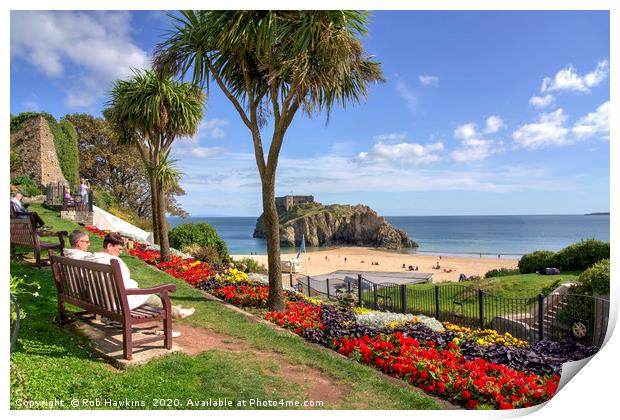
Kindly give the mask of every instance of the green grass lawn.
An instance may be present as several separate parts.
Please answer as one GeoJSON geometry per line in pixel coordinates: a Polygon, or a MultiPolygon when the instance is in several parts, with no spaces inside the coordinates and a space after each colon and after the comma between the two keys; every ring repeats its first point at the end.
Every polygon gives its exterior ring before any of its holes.
{"type": "MultiPolygon", "coordinates": [[[[290,363],[307,365],[326,373],[336,383],[351,390],[337,405],[324,408],[351,409],[440,409],[435,399],[410,388],[404,388],[380,378],[374,369],[343,358],[334,353],[308,345],[303,339],[263,325],[250,322],[242,315],[227,308],[217,302],[205,300],[201,292],[131,256],[125,255],[123,259],[129,267],[133,278],[143,287],[164,283],[175,283],[178,291],[172,295],[173,304],[196,307],[196,314],[183,322],[229,335],[243,342],[244,353],[237,353],[215,350],[208,350],[197,356],[173,354],[144,365],[117,371],[92,351],[87,340],[56,323],[57,312],[55,288],[50,268],[37,269],[24,262],[11,262],[11,274],[38,281],[41,286],[40,297],[21,297],[19,304],[28,316],[22,321],[18,341],[12,358],[11,381],[11,409],[23,408],[19,401],[28,401],[85,399],[136,400],[145,402],[145,408],[151,408],[155,399],[176,398],[184,405],[188,399],[228,398],[233,401],[255,399],[270,399],[305,400],[307,395],[304,386],[288,382],[270,373],[279,368],[271,361],[258,359],[251,349],[268,349],[278,353],[290,363]]],[[[46,223],[58,230],[72,231],[78,226],[71,222],[59,219],[57,213],[32,205],[31,209],[38,212],[46,223]]],[[[102,248],[102,240],[91,233],[91,252],[102,248]]]]}

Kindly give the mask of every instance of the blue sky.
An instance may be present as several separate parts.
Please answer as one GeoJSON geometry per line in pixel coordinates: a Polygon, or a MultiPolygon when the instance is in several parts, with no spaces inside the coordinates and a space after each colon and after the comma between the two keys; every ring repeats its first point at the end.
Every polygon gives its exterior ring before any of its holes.
{"type": "MultiPolygon", "coordinates": [[[[387,82],[372,86],[365,103],[333,111],[328,125],[324,115],[309,119],[299,113],[286,135],[278,169],[277,194],[312,194],[322,203],[365,203],[384,215],[524,214],[569,214],[609,210],[609,14],[605,12],[479,12],[383,11],[373,13],[364,46],[381,63],[387,82]]],[[[148,67],[152,50],[170,24],[162,12],[33,12],[11,13],[11,112],[46,111],[60,118],[68,113],[84,112],[100,116],[106,100],[106,93],[114,79],[127,77],[131,67],[148,67]]],[[[218,89],[211,90],[200,131],[194,139],[182,139],[173,148],[185,175],[181,183],[189,194],[179,200],[192,215],[256,216],[261,212],[260,183],[254,160],[250,134],[233,107],[218,89]]],[[[269,138],[269,125],[263,136],[269,138]]]]}

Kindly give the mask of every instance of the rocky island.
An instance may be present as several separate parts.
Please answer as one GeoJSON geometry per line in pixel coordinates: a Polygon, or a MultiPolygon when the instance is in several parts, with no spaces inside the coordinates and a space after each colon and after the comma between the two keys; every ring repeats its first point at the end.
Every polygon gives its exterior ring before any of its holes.
{"type": "MultiPolygon", "coordinates": [[[[335,246],[342,245],[369,246],[394,250],[410,247],[417,247],[416,243],[409,238],[406,232],[393,226],[366,205],[325,205],[313,201],[312,196],[284,196],[276,199],[280,222],[280,241],[283,246],[290,246],[299,245],[304,234],[307,246],[335,246]]],[[[253,237],[258,238],[265,238],[262,214],[257,221],[253,237]]]]}

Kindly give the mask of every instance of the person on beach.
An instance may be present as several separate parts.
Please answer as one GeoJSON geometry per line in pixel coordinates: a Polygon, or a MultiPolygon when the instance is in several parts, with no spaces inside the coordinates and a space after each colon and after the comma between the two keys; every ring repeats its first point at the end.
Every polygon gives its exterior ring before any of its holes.
{"type": "Polygon", "coordinates": [[[71,244],[71,248],[65,249],[63,251],[63,256],[74,259],[81,260],[94,254],[88,252],[88,248],[90,244],[89,237],[87,233],[83,231],[76,229],[69,235],[69,239],[71,244]]]}
{"type": "MultiPolygon", "coordinates": [[[[126,288],[139,288],[138,282],[130,278],[130,271],[124,261],[119,258],[122,252],[124,245],[124,239],[119,235],[115,233],[110,233],[104,238],[102,251],[94,253],[90,256],[85,257],[84,260],[99,263],[110,264],[113,259],[118,261],[120,265],[123,278],[123,282],[126,288]]],[[[127,297],[130,309],[134,309],[142,305],[147,304],[158,307],[164,307],[160,297],[156,295],[131,295],[127,297]]],[[[180,306],[172,306],[172,314],[173,318],[181,319],[192,315],[195,311],[194,307],[185,309],[180,306]]],[[[181,332],[173,332],[173,337],[179,337],[181,332]]]]}

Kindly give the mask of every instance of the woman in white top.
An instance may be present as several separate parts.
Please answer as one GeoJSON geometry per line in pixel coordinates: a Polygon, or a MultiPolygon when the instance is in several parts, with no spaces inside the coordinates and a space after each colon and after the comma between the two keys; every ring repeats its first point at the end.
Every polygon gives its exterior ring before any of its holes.
{"type": "MultiPolygon", "coordinates": [[[[103,245],[104,249],[100,252],[96,252],[91,255],[84,258],[85,261],[96,262],[101,263],[110,264],[112,259],[118,260],[120,266],[123,278],[123,282],[126,288],[139,288],[138,282],[130,278],[130,273],[129,269],[123,260],[119,258],[124,246],[124,240],[119,234],[111,233],[104,238],[103,245]]],[[[147,303],[153,306],[163,307],[163,304],[158,295],[131,295],[127,297],[130,309],[134,309],[142,305],[147,303]]],[[[195,308],[184,309],[179,306],[172,306],[172,316],[175,318],[184,318],[194,314],[195,308]]],[[[172,336],[178,336],[178,333],[172,336]]]]}
{"type": "Polygon", "coordinates": [[[82,179],[81,182],[78,187],[78,193],[81,197],[81,202],[82,206],[86,206],[88,202],[88,190],[89,188],[84,179],[82,179]]]}

